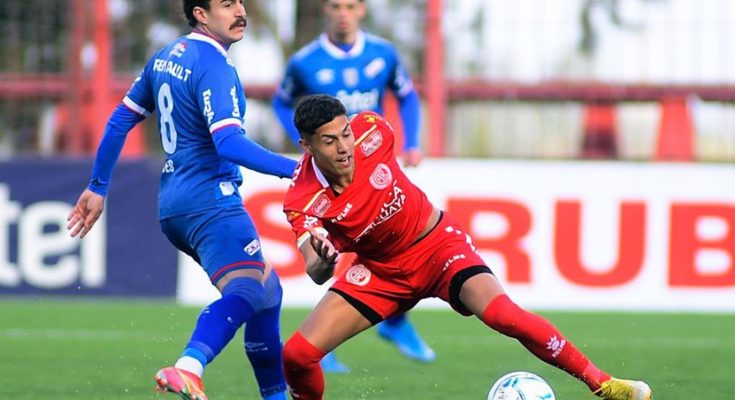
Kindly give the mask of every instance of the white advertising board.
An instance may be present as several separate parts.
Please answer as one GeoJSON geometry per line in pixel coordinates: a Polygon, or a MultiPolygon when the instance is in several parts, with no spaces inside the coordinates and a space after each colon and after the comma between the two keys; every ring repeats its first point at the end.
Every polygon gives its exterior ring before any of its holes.
{"type": "MultiPolygon", "coordinates": [[[[579,162],[547,162],[427,159],[420,167],[406,171],[412,180],[425,191],[434,204],[452,214],[470,233],[480,253],[517,303],[532,309],[552,309],[666,311],[735,311],[735,166],[694,164],[579,162]]],[[[246,205],[258,228],[266,257],[274,263],[281,275],[284,288],[284,306],[312,306],[327,288],[313,284],[303,272],[302,260],[281,208],[288,181],[245,171],[245,182],[241,189],[246,205]]],[[[197,265],[181,255],[179,299],[188,305],[205,303],[218,295],[197,265]]],[[[422,302],[421,306],[445,306],[435,299],[422,302]]]]}

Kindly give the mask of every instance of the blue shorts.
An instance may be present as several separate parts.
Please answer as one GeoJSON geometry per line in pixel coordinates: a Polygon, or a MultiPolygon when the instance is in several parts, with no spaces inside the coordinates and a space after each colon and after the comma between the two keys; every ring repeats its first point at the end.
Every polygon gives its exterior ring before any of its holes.
{"type": "Polygon", "coordinates": [[[208,210],[201,212],[172,217],[159,221],[163,232],[174,246],[191,257],[200,264],[207,273],[211,281],[214,285],[225,274],[232,271],[242,269],[258,269],[263,270],[265,266],[258,234],[250,216],[244,208],[240,206],[208,210]]]}

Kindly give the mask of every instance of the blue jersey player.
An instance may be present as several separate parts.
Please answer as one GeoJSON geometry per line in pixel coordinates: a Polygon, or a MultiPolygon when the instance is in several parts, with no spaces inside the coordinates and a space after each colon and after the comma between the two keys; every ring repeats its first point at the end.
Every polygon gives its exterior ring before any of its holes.
{"type": "Polygon", "coordinates": [[[277,274],[266,264],[261,251],[259,239],[251,218],[243,207],[238,188],[242,180],[238,165],[283,178],[291,176],[297,162],[268,151],[246,137],[243,128],[245,97],[236,72],[227,57],[227,47],[243,37],[247,19],[242,0],[183,0],[183,7],[190,26],[194,28],[191,34],[177,39],[154,55],[110,118],[98,150],[91,181],[69,216],[70,235],[83,237],[93,226],[102,211],[113,168],[128,132],[151,112],[157,109],[162,144],[166,157],[162,170],[159,198],[159,217],[162,230],[175,246],[195,259],[204,269],[223,296],[202,311],[186,348],[174,366],[161,369],[155,376],[159,390],[173,392],[188,400],[206,400],[201,378],[206,365],[212,361],[245,322],[244,347],[264,399],[285,399],[286,386],[282,371],[282,348],[279,331],[280,308],[282,293],[277,274]]]}
{"type": "Polygon", "coordinates": [[[350,116],[365,111],[374,111],[382,115],[386,89],[390,89],[398,98],[405,137],[403,160],[406,165],[415,167],[421,160],[418,137],[420,110],[420,101],[412,82],[401,63],[395,47],[389,41],[359,29],[367,10],[363,0],[324,0],[324,10],[328,23],[327,31],[293,55],[289,60],[284,77],[273,100],[273,105],[279,120],[293,142],[298,148],[300,137],[292,121],[295,104],[300,97],[311,94],[329,94],[341,100],[350,116]]]}
{"type": "MultiPolygon", "coordinates": [[[[421,159],[418,137],[420,106],[419,98],[410,78],[402,66],[394,46],[386,40],[361,30],[360,24],[366,13],[366,6],[362,0],[324,0],[324,10],[328,23],[327,31],[290,57],[284,77],[273,99],[273,107],[281,123],[293,142],[299,147],[300,136],[293,123],[294,107],[299,98],[312,94],[329,94],[341,100],[350,116],[366,110],[383,114],[382,106],[386,89],[392,90],[398,99],[405,136],[403,160],[405,166],[417,166],[421,159]]],[[[429,362],[434,360],[435,354],[418,335],[404,314],[389,319],[379,325],[378,330],[381,337],[395,344],[403,355],[414,360],[429,362]]],[[[325,372],[347,372],[348,368],[343,365],[331,353],[321,361],[325,372]]]]}

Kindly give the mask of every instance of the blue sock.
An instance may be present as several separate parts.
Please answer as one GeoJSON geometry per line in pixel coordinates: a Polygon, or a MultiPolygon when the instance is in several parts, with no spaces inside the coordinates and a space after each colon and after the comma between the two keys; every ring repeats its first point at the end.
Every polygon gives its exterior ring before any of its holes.
{"type": "Polygon", "coordinates": [[[402,313],[389,318],[384,321],[384,323],[392,327],[396,327],[406,322],[407,318],[406,314],[402,313]]]}
{"type": "Polygon", "coordinates": [[[264,292],[262,284],[255,279],[244,277],[232,279],[222,291],[222,298],[212,303],[201,312],[190,340],[185,349],[183,355],[195,358],[205,366],[216,357],[232,338],[241,325],[247,322],[262,305],[264,292]]]}
{"type": "Polygon", "coordinates": [[[274,272],[265,284],[266,294],[266,303],[268,307],[253,316],[247,323],[245,327],[244,337],[245,351],[250,362],[263,399],[270,400],[286,400],[286,384],[282,368],[282,345],[280,337],[280,309],[282,293],[278,279],[274,272]]]}

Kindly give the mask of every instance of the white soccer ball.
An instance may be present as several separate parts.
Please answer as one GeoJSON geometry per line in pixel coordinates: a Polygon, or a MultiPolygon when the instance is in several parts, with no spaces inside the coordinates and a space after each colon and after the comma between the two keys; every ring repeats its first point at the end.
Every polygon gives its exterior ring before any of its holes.
{"type": "Polygon", "coordinates": [[[497,380],[488,393],[487,400],[554,400],[556,399],[552,389],[542,378],[532,373],[523,371],[509,373],[497,380]]]}

